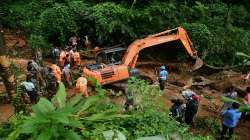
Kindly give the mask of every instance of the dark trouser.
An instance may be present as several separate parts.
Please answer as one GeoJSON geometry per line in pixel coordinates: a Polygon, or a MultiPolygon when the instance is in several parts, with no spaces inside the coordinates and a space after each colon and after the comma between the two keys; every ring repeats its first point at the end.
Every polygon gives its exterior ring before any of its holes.
{"type": "Polygon", "coordinates": [[[37,93],[34,91],[27,91],[28,94],[30,98],[31,102],[32,103],[36,103],[37,99],[37,93]]]}
{"type": "Polygon", "coordinates": [[[185,123],[189,125],[193,125],[193,119],[195,115],[196,114],[192,114],[188,113],[190,114],[186,113],[185,116],[185,123]]]}
{"type": "Polygon", "coordinates": [[[164,90],[165,86],[165,81],[167,80],[160,80],[162,79],[159,80],[160,90],[164,90]]]}
{"type": "Polygon", "coordinates": [[[55,94],[56,94],[57,90],[57,83],[51,82],[50,84],[49,82],[48,91],[48,98],[50,101],[55,94]]]}
{"type": "Polygon", "coordinates": [[[222,129],[221,136],[220,140],[223,140],[225,135],[226,135],[226,134],[229,129],[229,140],[231,138],[234,132],[234,127],[232,128],[230,128],[226,126],[223,124],[222,129]]]}

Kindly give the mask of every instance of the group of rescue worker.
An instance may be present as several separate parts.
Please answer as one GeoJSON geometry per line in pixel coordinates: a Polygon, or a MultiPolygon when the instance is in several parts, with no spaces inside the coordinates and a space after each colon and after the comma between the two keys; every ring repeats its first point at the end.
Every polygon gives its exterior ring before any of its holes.
{"type": "MultiPolygon", "coordinates": [[[[31,104],[32,103],[36,103],[38,101],[38,97],[42,94],[45,94],[45,90],[46,91],[46,95],[48,99],[50,99],[56,94],[57,88],[60,82],[64,82],[64,84],[70,88],[73,86],[72,69],[80,69],[81,61],[79,51],[78,53],[76,49],[77,43],[77,38],[73,37],[72,36],[69,40],[69,45],[64,49],[60,49],[56,46],[52,51],[52,64],[49,65],[44,67],[43,66],[41,58],[42,54],[41,50],[38,50],[35,56],[34,60],[28,61],[27,66],[27,68],[26,81],[23,81],[20,85],[23,90],[27,95],[30,99],[31,104]]],[[[87,87],[87,80],[85,77],[81,77],[77,79],[76,84],[76,93],[81,93],[85,96],[87,97],[88,96],[87,87]]]]}

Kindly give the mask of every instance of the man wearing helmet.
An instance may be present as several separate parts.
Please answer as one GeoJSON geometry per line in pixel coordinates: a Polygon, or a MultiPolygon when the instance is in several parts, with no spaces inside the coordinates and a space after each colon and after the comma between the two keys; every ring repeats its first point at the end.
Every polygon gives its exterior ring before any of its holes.
{"type": "Polygon", "coordinates": [[[168,74],[168,73],[165,66],[161,66],[160,68],[159,77],[159,81],[160,89],[163,90],[164,90],[165,86],[165,81],[167,80],[168,74]]]}

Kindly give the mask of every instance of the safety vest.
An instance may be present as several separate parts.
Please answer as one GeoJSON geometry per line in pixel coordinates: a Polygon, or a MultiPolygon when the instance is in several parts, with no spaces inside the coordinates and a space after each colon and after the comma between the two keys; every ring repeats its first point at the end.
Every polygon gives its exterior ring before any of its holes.
{"type": "Polygon", "coordinates": [[[61,80],[61,71],[59,67],[56,65],[54,63],[51,67],[53,72],[55,75],[57,82],[60,82],[61,80]]]}
{"type": "Polygon", "coordinates": [[[66,56],[66,52],[65,51],[61,51],[60,54],[59,60],[59,64],[60,66],[64,66],[66,56]]]}
{"type": "Polygon", "coordinates": [[[73,55],[73,60],[74,58],[75,65],[80,65],[81,62],[80,55],[78,52],[75,52],[73,55]]]}

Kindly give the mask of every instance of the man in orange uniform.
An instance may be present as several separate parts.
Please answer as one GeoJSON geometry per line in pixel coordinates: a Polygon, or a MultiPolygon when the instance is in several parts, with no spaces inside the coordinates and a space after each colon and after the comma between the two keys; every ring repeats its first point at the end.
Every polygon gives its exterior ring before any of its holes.
{"type": "Polygon", "coordinates": [[[72,66],[79,66],[81,63],[80,55],[79,52],[78,53],[75,49],[73,55],[73,63],[74,65],[72,66]]]}
{"type": "Polygon", "coordinates": [[[60,67],[63,67],[65,62],[66,54],[66,53],[63,49],[60,53],[59,58],[59,63],[60,67]]]}
{"type": "Polygon", "coordinates": [[[60,69],[57,65],[53,64],[52,63],[51,68],[56,78],[57,82],[60,82],[61,80],[61,70],[60,69]]]}
{"type": "Polygon", "coordinates": [[[76,92],[79,93],[83,93],[84,96],[87,97],[89,96],[87,89],[87,79],[84,77],[80,77],[77,79],[76,86],[76,92]]]}

